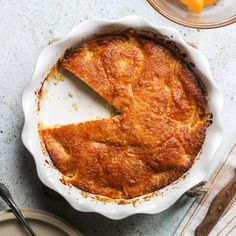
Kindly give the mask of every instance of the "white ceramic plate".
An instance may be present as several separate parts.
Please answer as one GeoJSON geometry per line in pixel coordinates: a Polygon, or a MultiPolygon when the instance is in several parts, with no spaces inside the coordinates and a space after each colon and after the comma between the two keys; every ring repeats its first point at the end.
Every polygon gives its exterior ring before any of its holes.
{"type": "MultiPolygon", "coordinates": [[[[34,209],[26,208],[28,209],[21,209],[22,212],[27,221],[37,236],[43,236],[47,235],[58,236],[84,236],[77,229],[70,225],[69,225],[57,216],[45,211],[34,209]]],[[[12,212],[12,210],[0,211],[0,235],[5,236],[21,236],[30,235],[22,224],[19,223],[19,221],[12,212]]]]}
{"type": "Polygon", "coordinates": [[[160,212],[166,209],[178,200],[179,197],[194,186],[207,178],[209,174],[209,167],[213,161],[213,155],[221,142],[222,136],[222,129],[220,123],[220,113],[223,103],[222,95],[217,88],[211,74],[209,66],[207,61],[201,52],[185,43],[180,34],[175,30],[171,28],[154,25],[142,18],[137,16],[129,16],[118,20],[91,20],[81,23],[76,27],[63,39],[45,48],[40,55],[37,62],[35,72],[32,79],[25,87],[22,98],[22,102],[25,118],[25,122],[22,134],[23,143],[32,154],[35,160],[38,174],[42,182],[47,186],[60,194],[77,210],[87,212],[96,212],[112,219],[121,219],[128,216],[139,213],[145,213],[152,214],[160,212]],[[65,50],[95,35],[126,30],[128,28],[132,28],[143,33],[168,37],[171,41],[175,42],[181,52],[187,53],[186,61],[194,63],[193,69],[205,84],[208,92],[208,109],[213,115],[213,123],[207,130],[206,138],[201,152],[189,172],[181,179],[149,196],[148,200],[142,196],[135,199],[135,205],[133,200],[124,204],[118,204],[118,201],[109,201],[105,202],[94,198],[93,194],[85,194],[77,188],[64,185],[60,180],[61,175],[58,170],[45,163],[46,160],[50,162],[50,158],[43,153],[38,133],[38,123],[42,122],[46,125],[71,123],[86,120],[96,119],[98,117],[110,117],[110,111],[104,107],[103,101],[99,101],[92,91],[81,82],[71,79],[71,76],[65,75],[66,79],[62,82],[55,85],[53,81],[44,84],[48,91],[41,103],[41,110],[37,113],[38,101],[37,92],[41,87],[44,80],[51,67],[57,62],[58,58],[64,54],[65,50]],[[76,112],[77,104],[80,105],[76,112]],[[73,97],[68,95],[72,93],[73,97]]]}

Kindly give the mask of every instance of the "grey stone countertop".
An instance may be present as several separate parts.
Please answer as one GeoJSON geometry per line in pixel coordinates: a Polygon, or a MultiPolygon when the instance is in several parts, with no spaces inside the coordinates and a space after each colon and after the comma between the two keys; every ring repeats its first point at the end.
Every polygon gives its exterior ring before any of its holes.
{"type": "MultiPolygon", "coordinates": [[[[38,179],[33,159],[21,142],[21,133],[24,120],[21,105],[21,96],[24,86],[31,78],[34,71],[36,60],[40,52],[54,36],[64,37],[76,24],[88,19],[99,18],[116,19],[132,14],[141,15],[153,23],[158,25],[174,27],[179,31],[187,42],[194,43],[208,58],[214,79],[221,89],[225,100],[222,116],[225,131],[223,143],[217,152],[214,158],[221,158],[236,139],[236,56],[236,24],[222,28],[210,30],[200,30],[187,28],[176,24],[166,19],[155,11],[145,0],[89,0],[49,0],[0,0],[0,7],[0,180],[8,185],[14,198],[20,207],[40,208],[54,213],[76,226],[86,235],[160,235],[168,236],[173,234],[182,218],[190,206],[193,200],[184,196],[173,206],[161,214],[153,215],[136,215],[123,220],[115,221],[110,220],[100,215],[91,213],[82,213],[75,210],[63,199],[45,188],[38,179]]],[[[7,209],[6,205],[0,200],[0,210],[7,209]]]]}

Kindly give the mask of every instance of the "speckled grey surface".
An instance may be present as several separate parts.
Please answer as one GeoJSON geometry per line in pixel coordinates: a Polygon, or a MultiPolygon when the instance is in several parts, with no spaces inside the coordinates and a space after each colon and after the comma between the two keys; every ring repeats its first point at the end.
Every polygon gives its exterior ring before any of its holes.
{"type": "MultiPolygon", "coordinates": [[[[225,103],[222,115],[225,131],[224,141],[215,157],[220,158],[235,140],[236,121],[236,24],[224,28],[212,30],[199,30],[186,28],[171,22],[160,15],[144,0],[89,0],[49,0],[0,0],[0,7],[0,180],[8,185],[15,200],[22,207],[31,207],[43,209],[55,213],[77,227],[86,235],[162,235],[167,236],[172,235],[184,215],[191,204],[192,200],[184,196],[175,205],[168,210],[158,215],[136,215],[120,221],[113,221],[96,214],[88,213],[80,213],[74,210],[59,196],[46,190],[40,182],[37,176],[33,159],[23,145],[20,137],[23,124],[23,115],[21,107],[21,95],[23,87],[32,77],[37,57],[42,50],[54,36],[62,37],[68,33],[72,27],[84,20],[94,18],[102,18],[115,19],[132,14],[144,16],[153,23],[160,25],[174,27],[181,32],[186,41],[196,44],[209,60],[213,75],[224,95],[225,103]]],[[[6,205],[0,200],[0,210],[6,209],[6,205]]]]}

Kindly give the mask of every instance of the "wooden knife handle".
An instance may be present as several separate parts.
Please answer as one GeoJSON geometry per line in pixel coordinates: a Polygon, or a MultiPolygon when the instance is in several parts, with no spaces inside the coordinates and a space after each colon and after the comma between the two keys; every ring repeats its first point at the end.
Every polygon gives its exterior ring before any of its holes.
{"type": "Polygon", "coordinates": [[[209,233],[214,227],[223,213],[226,209],[229,204],[236,193],[236,173],[233,178],[231,180],[217,195],[213,200],[204,219],[201,224],[197,227],[195,232],[195,236],[207,236],[209,233]]]}

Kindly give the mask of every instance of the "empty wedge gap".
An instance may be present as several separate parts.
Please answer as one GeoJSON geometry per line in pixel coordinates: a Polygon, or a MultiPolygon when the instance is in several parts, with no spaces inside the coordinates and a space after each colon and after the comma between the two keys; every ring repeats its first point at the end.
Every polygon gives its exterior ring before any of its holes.
{"type": "Polygon", "coordinates": [[[44,96],[41,96],[40,105],[40,118],[42,122],[45,126],[51,126],[57,124],[62,125],[66,124],[84,122],[94,120],[102,119],[106,119],[116,115],[121,114],[111,105],[79,78],[72,73],[67,70],[63,68],[59,68],[58,70],[50,74],[42,86],[43,86],[42,91],[44,91],[44,96]]]}

